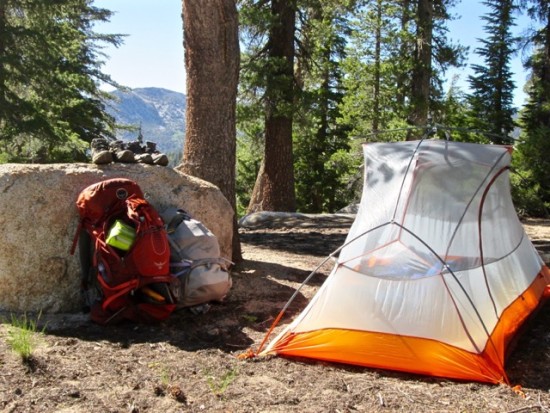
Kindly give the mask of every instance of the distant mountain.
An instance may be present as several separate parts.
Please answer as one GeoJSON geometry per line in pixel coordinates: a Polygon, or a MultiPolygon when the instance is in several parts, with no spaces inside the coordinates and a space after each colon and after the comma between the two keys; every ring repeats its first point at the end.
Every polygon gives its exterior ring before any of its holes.
{"type": "Polygon", "coordinates": [[[140,126],[144,141],[151,141],[157,143],[157,148],[161,151],[168,154],[182,152],[185,130],[185,120],[186,98],[184,94],[160,88],[149,87],[151,88],[138,88],[127,91],[116,90],[111,93],[116,99],[109,103],[107,111],[114,117],[119,125],[131,127],[133,130],[117,130],[117,138],[126,141],[136,140],[140,126]]]}

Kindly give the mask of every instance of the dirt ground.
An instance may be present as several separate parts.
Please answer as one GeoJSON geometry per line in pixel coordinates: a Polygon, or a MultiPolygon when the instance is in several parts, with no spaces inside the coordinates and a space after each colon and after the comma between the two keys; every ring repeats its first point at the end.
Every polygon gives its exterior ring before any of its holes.
{"type": "MultiPolygon", "coordinates": [[[[38,337],[37,346],[30,361],[26,363],[6,345],[9,325],[5,313],[0,327],[0,411],[13,412],[364,412],[550,412],[550,313],[548,304],[529,324],[508,361],[507,369],[511,383],[523,386],[524,398],[507,386],[454,381],[372,369],[274,357],[239,360],[236,356],[260,343],[276,315],[305,277],[331,252],[343,243],[351,220],[344,218],[337,220],[300,221],[289,227],[278,225],[240,231],[245,261],[233,271],[234,286],[226,303],[213,306],[207,314],[195,315],[186,310],[179,311],[162,324],[154,326],[131,324],[103,327],[90,323],[86,314],[69,314],[42,316],[39,328],[46,328],[38,337]]],[[[276,332],[285,325],[304,307],[331,269],[331,263],[323,266],[293,303],[276,332]]],[[[536,247],[544,254],[550,253],[550,221],[530,220],[524,224],[536,247]]]]}

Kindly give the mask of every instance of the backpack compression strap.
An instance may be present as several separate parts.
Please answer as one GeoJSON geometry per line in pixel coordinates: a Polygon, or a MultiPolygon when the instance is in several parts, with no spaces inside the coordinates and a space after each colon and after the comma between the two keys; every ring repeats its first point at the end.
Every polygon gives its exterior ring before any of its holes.
{"type": "Polygon", "coordinates": [[[102,310],[107,311],[110,304],[115,300],[120,297],[137,288],[139,284],[139,279],[133,279],[126,282],[113,287],[108,286],[102,278],[101,276],[98,276],[99,285],[100,284],[104,291],[108,291],[113,294],[108,297],[106,297],[102,304],[102,310]]]}

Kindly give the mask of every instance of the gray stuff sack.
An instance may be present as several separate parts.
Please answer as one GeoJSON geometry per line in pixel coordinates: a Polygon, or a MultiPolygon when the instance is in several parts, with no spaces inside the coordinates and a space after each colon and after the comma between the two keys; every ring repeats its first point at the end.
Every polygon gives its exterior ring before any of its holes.
{"type": "Polygon", "coordinates": [[[221,256],[218,240],[215,235],[205,227],[203,223],[190,217],[185,211],[175,208],[169,208],[160,214],[166,225],[171,252],[170,257],[170,271],[174,279],[171,289],[177,303],[177,308],[194,307],[200,306],[213,301],[223,301],[232,286],[232,279],[227,267],[232,263],[221,256]]]}

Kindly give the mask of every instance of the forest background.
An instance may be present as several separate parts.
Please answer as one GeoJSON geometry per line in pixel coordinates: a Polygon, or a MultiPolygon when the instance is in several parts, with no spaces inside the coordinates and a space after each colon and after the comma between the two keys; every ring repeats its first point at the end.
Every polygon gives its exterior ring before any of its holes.
{"type": "MultiPolygon", "coordinates": [[[[512,192],[520,215],[545,216],[550,198],[549,181],[550,75],[550,4],[541,0],[484,0],[486,14],[482,16],[485,36],[474,51],[449,41],[448,25],[455,0],[358,1],[346,0],[204,1],[205,8],[233,7],[238,18],[238,88],[235,92],[235,150],[234,203],[239,215],[256,210],[298,210],[302,212],[333,212],[356,201],[361,188],[361,143],[421,138],[434,135],[461,141],[514,145],[512,192]],[[515,108],[513,99],[514,85],[509,63],[514,55],[521,52],[529,78],[524,88],[527,98],[523,107],[515,108]],[[468,80],[469,92],[463,91],[455,78],[448,82],[448,72],[462,68],[468,53],[477,55],[468,80]],[[511,34],[519,15],[527,16],[530,24],[519,36],[511,34]]],[[[89,144],[95,136],[114,137],[118,126],[106,110],[110,97],[101,86],[122,87],[102,71],[106,45],[122,45],[123,35],[97,33],[95,26],[112,18],[112,11],[96,7],[91,0],[59,0],[47,2],[5,0],[0,7],[0,162],[80,162],[89,160],[89,144]]],[[[204,153],[202,162],[220,162],[204,153]]],[[[215,146],[219,152],[228,150],[215,146]]]]}

